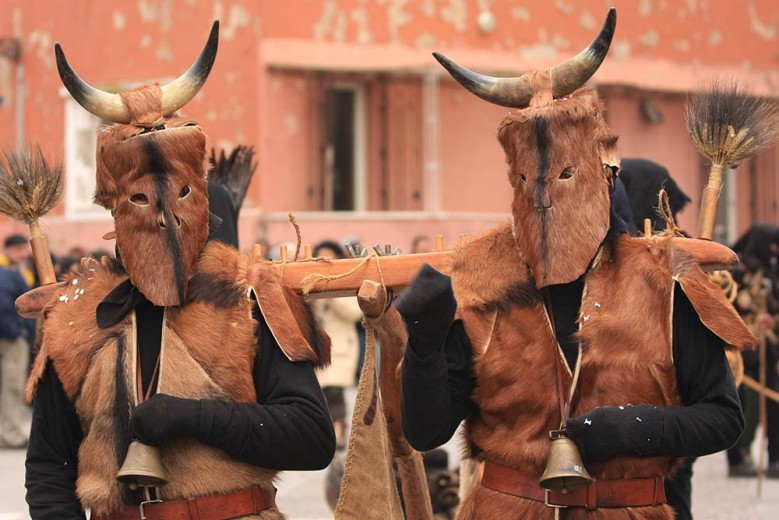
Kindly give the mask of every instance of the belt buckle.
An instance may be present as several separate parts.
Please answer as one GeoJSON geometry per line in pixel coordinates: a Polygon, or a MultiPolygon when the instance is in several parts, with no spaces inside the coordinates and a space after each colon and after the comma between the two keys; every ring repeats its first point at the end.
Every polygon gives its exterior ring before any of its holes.
{"type": "Polygon", "coordinates": [[[143,501],[139,504],[140,520],[146,520],[145,507],[146,505],[156,503],[162,503],[163,501],[158,499],[156,500],[149,500],[143,501]]]}
{"type": "Polygon", "coordinates": [[[544,493],[544,502],[545,506],[552,508],[561,509],[567,508],[569,506],[556,504],[550,502],[550,496],[551,490],[545,488],[544,493]]]}

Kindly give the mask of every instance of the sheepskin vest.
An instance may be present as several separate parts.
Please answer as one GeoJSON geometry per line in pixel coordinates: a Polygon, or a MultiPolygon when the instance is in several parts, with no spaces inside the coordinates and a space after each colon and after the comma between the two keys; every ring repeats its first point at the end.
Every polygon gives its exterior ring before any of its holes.
{"type": "MultiPolygon", "coordinates": [[[[128,277],[114,263],[89,261],[62,288],[46,308],[42,350],[36,362],[28,388],[30,397],[49,357],[52,361],[67,395],[74,404],[84,435],[79,451],[77,493],[81,503],[95,514],[107,514],[138,503],[140,496],[116,481],[116,474],[124,459],[130,440],[129,421],[132,409],[137,406],[136,369],[137,352],[135,316],[132,311],[117,325],[102,329],[97,327],[95,317],[96,307],[112,289],[128,277]]],[[[187,301],[183,306],[166,308],[163,323],[157,392],[189,399],[217,399],[238,402],[256,402],[253,369],[257,345],[250,292],[254,291],[260,303],[284,292],[283,287],[259,264],[218,243],[209,243],[201,254],[195,274],[190,281],[187,301]]],[[[157,490],[162,500],[220,494],[242,489],[254,484],[270,490],[276,472],[235,460],[219,449],[199,443],[193,437],[174,438],[161,447],[162,461],[170,482],[157,490]]],[[[305,336],[294,318],[279,325],[277,316],[290,317],[290,307],[283,297],[261,309],[282,349],[293,360],[313,360],[314,354],[295,342],[305,336]],[[296,337],[290,342],[286,328],[295,328],[296,337]]],[[[276,518],[263,513],[262,518],[276,518]]]]}
{"type": "MultiPolygon", "coordinates": [[[[477,383],[473,397],[477,406],[466,422],[469,445],[479,450],[478,457],[512,467],[527,475],[540,477],[544,470],[550,446],[548,431],[560,428],[556,367],[558,357],[566,368],[562,383],[571,400],[571,416],[581,415],[597,407],[648,403],[660,406],[682,405],[677,387],[672,348],[672,321],[674,284],[678,281],[700,315],[709,298],[724,304],[723,308],[711,309],[704,323],[719,335],[738,342],[747,338],[730,338],[727,327],[740,321],[721,293],[689,255],[667,239],[659,239],[649,248],[624,235],[602,248],[585,277],[578,324],[578,383],[571,389],[574,376],[558,344],[542,298],[507,225],[460,247],[453,257],[453,282],[459,308],[458,312],[474,348],[474,367],[477,383]]],[[[462,503],[459,518],[554,518],[554,511],[541,503],[478,487],[462,503]]],[[[586,467],[598,480],[669,476],[675,468],[675,460],[669,457],[647,457],[619,456],[586,467]]],[[[609,509],[588,512],[583,508],[571,508],[566,518],[633,519],[672,519],[671,509],[665,505],[645,508],[609,509]]]]}

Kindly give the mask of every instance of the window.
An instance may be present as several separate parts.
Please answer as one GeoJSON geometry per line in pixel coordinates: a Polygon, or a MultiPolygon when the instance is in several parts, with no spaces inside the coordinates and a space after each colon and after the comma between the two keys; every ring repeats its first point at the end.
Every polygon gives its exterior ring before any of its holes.
{"type": "Polygon", "coordinates": [[[365,138],[366,132],[364,90],[360,85],[334,85],[326,89],[323,110],[323,147],[323,211],[366,210],[365,138]]]}
{"type": "Polygon", "coordinates": [[[96,142],[97,130],[100,125],[109,123],[101,120],[84,109],[68,95],[65,99],[65,167],[66,176],[65,195],[65,214],[68,219],[110,219],[110,212],[92,202],[95,189],[96,179],[96,142]]]}

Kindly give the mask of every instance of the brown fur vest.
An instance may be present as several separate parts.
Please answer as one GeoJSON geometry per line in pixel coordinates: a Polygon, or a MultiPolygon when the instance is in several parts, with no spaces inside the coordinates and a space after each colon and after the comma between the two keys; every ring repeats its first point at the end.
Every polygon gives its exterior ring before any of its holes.
{"type": "MultiPolygon", "coordinates": [[[[319,335],[329,349],[329,342],[323,332],[311,328],[313,323],[302,300],[280,285],[269,266],[246,257],[219,243],[209,243],[202,252],[189,286],[188,301],[184,306],[166,308],[163,325],[158,392],[190,399],[220,399],[239,402],[256,402],[252,372],[257,346],[250,293],[255,293],[265,318],[285,354],[294,361],[318,361],[317,355],[310,346],[319,335]]],[[[119,323],[109,328],[98,329],[95,317],[96,307],[115,286],[126,279],[126,274],[113,264],[90,261],[57,294],[46,308],[42,347],[28,385],[28,398],[32,397],[36,383],[41,376],[48,358],[52,360],[67,395],[74,404],[84,435],[79,451],[79,469],[77,491],[81,503],[95,514],[106,514],[138,502],[138,498],[117,482],[116,474],[126,454],[130,440],[129,420],[132,409],[136,406],[136,365],[137,353],[135,315],[132,311],[119,323]]],[[[201,444],[191,438],[176,438],[162,446],[161,453],[170,483],[158,489],[161,499],[176,499],[230,492],[256,484],[271,489],[276,472],[234,460],[219,449],[201,444]]],[[[281,514],[272,509],[256,518],[281,518],[281,514]]]]}
{"type": "MultiPolygon", "coordinates": [[[[550,447],[548,432],[559,427],[560,415],[557,397],[556,355],[568,366],[555,338],[540,295],[507,225],[460,247],[453,258],[453,282],[462,320],[474,348],[474,366],[477,382],[474,398],[478,408],[467,420],[468,443],[481,449],[480,457],[541,477],[550,447]]],[[[742,347],[753,339],[724,296],[686,252],[674,246],[673,239],[658,239],[649,248],[623,235],[603,250],[586,276],[579,321],[579,379],[572,403],[573,417],[598,407],[650,403],[663,406],[680,406],[671,346],[674,283],[678,281],[707,326],[727,342],[742,347]]],[[[503,494],[478,486],[462,503],[459,519],[554,518],[554,511],[541,503],[503,494]]],[[[676,461],[669,457],[643,457],[619,456],[587,467],[592,476],[605,479],[633,478],[671,475],[676,461]]],[[[671,519],[673,515],[669,506],[589,511],[572,507],[565,518],[632,519],[671,519]]],[[[564,387],[569,390],[574,377],[569,368],[564,376],[564,387]]]]}

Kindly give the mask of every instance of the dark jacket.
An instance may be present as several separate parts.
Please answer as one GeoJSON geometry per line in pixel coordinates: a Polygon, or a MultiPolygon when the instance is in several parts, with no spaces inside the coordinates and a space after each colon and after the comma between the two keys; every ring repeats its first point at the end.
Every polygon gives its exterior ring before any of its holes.
{"type": "Polygon", "coordinates": [[[17,314],[14,304],[16,299],[28,290],[28,286],[22,277],[17,273],[6,268],[0,267],[0,338],[7,339],[15,339],[22,336],[29,340],[33,339],[35,328],[35,321],[23,318],[17,314]]]}

